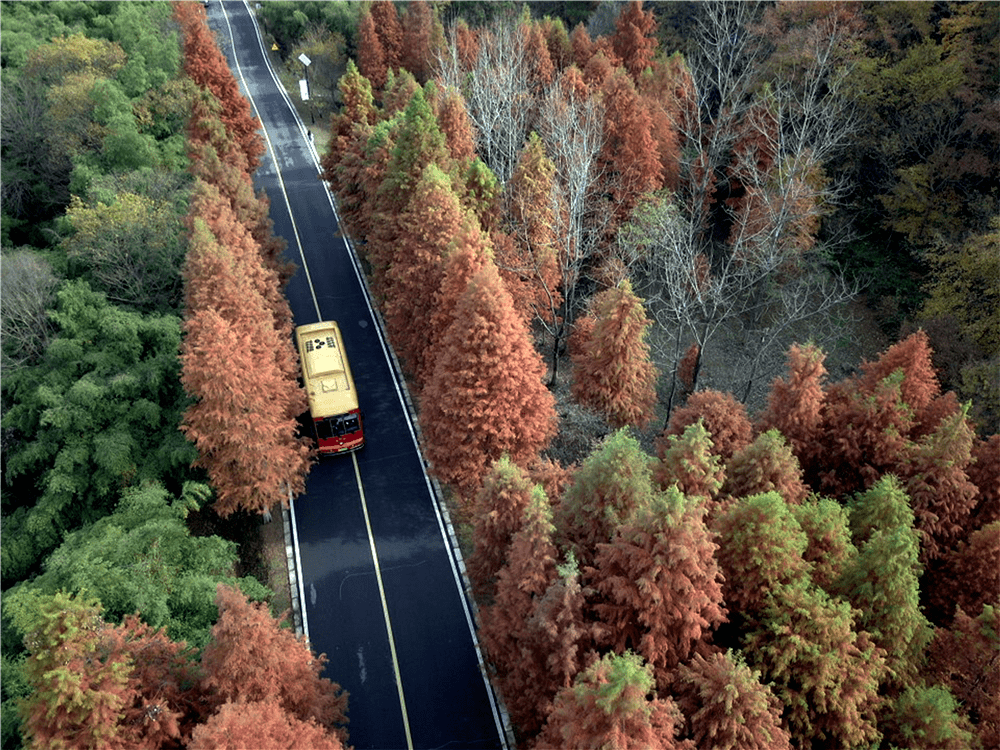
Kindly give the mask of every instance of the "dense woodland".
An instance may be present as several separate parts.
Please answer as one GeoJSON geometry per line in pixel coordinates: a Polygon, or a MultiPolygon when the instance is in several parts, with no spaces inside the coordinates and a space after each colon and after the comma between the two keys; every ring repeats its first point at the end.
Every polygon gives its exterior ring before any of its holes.
{"type": "MultiPolygon", "coordinates": [[[[992,748],[1000,746],[1000,337],[1000,227],[997,184],[1000,13],[988,3],[414,3],[264,3],[258,17],[288,63],[308,52],[320,115],[331,123],[322,176],[334,191],[418,403],[425,450],[472,542],[468,566],[491,673],[524,748],[992,748]],[[832,312],[867,303],[896,345],[830,374],[820,332],[832,312]],[[570,408],[587,410],[602,427],[571,461],[554,450],[570,408]],[[706,370],[730,357],[740,376],[706,388],[706,370]]],[[[250,178],[264,150],[255,122],[206,24],[201,3],[2,3],[3,277],[3,747],[342,747],[347,698],[314,655],[267,611],[268,591],[241,567],[236,542],[205,533],[205,519],[263,513],[303,487],[311,452],[295,421],[304,408],[282,286],[291,273],[250,178]]]]}

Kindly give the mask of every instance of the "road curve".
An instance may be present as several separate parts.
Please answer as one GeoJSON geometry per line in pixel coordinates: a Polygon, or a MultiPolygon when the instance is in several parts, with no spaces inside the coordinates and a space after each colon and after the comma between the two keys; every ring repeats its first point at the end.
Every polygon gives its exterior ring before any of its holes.
{"type": "Polygon", "coordinates": [[[431,485],[427,480],[402,394],[401,380],[391,361],[349,248],[339,235],[338,223],[326,189],[318,179],[314,154],[291,106],[269,69],[250,8],[245,2],[209,3],[209,18],[232,69],[262,121],[269,149],[254,181],[269,196],[275,233],[288,241],[287,257],[300,267],[286,288],[296,325],[332,318],[340,323],[365,416],[367,446],[356,455],[326,459],[316,464],[308,478],[306,494],[296,500],[293,507],[306,628],[314,649],[329,658],[324,674],[349,691],[350,744],[357,748],[495,748],[507,746],[497,705],[483,674],[457,562],[431,485]]]}

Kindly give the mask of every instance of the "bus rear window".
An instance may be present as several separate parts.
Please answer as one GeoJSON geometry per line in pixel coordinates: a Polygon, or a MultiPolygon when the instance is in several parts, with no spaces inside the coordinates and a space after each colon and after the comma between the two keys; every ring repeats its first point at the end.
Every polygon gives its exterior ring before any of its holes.
{"type": "Polygon", "coordinates": [[[360,421],[358,415],[353,413],[345,415],[341,415],[315,420],[315,428],[317,433],[317,437],[321,440],[337,437],[341,437],[347,434],[360,430],[360,421]]]}

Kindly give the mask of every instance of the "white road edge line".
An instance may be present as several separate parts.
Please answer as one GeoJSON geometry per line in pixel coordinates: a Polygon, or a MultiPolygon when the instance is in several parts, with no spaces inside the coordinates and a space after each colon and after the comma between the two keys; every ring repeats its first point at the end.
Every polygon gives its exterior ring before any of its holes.
{"type": "MultiPolygon", "coordinates": [[[[451,542],[431,480],[424,469],[424,476],[429,496],[437,518],[439,529],[446,546],[451,552],[448,557],[480,667],[481,675],[489,698],[494,719],[503,749],[508,750],[508,733],[510,729],[508,722],[501,719],[496,697],[485,668],[485,660],[479,643],[473,618],[469,608],[465,587],[456,562],[456,556],[460,556],[460,550],[451,542]]],[[[274,71],[267,53],[256,18],[248,0],[242,0],[254,22],[254,28],[265,63],[271,76],[302,132],[311,154],[318,174],[322,172],[318,154],[312,141],[307,135],[308,130],[291,101],[286,90],[274,71]]],[[[388,346],[380,319],[373,306],[371,294],[365,278],[361,271],[355,251],[342,229],[340,238],[344,241],[357,278],[366,297],[369,310],[385,356],[388,362],[396,362],[395,358],[388,346]]],[[[423,456],[411,417],[411,412],[408,399],[403,393],[393,367],[393,379],[396,392],[404,413],[413,444],[421,461],[422,466],[426,467],[427,463],[423,456]]],[[[341,223],[332,194],[327,185],[323,183],[330,206],[339,225],[341,223]]],[[[308,266],[299,243],[300,256],[308,276],[308,266]]],[[[280,180],[280,170],[275,159],[275,166],[280,180]]],[[[287,193],[284,193],[284,183],[280,182],[287,203],[287,193]]],[[[244,88],[249,91],[244,80],[244,88]]],[[[447,526],[452,526],[449,519],[447,526]]],[[[235,59],[235,42],[233,42],[235,59]]],[[[303,597],[303,612],[305,606],[303,597]]],[[[312,286],[310,278],[310,290],[312,286]]]]}

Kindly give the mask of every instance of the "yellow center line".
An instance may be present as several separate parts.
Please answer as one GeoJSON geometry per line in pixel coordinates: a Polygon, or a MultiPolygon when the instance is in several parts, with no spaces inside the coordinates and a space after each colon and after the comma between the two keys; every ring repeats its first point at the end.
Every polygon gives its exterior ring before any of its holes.
{"type": "Polygon", "coordinates": [[[376,548],[356,454],[352,452],[351,456],[353,463],[365,521],[374,567],[389,643],[404,728],[408,750],[413,750],[413,746],[396,650],[383,582],[376,548]]]}

